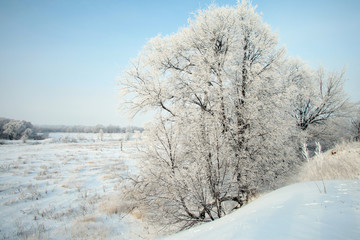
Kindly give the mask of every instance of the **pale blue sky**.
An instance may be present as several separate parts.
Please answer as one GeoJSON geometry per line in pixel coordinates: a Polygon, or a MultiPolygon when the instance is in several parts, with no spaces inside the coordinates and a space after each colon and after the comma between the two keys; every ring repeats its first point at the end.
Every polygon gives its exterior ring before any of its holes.
{"type": "MultiPolygon", "coordinates": [[[[35,124],[65,124],[69,125],[80,124],[84,125],[109,124],[125,126],[129,124],[124,115],[117,110],[118,102],[116,86],[116,78],[127,65],[130,59],[135,57],[147,40],[159,34],[170,34],[176,32],[179,27],[186,26],[188,17],[199,8],[205,8],[211,3],[235,5],[237,0],[191,0],[173,1],[169,0],[157,1],[124,0],[112,1],[69,0],[37,1],[0,0],[0,117],[4,117],[30,121],[35,124]]],[[[293,1],[267,0],[252,0],[258,7],[258,11],[263,13],[265,22],[269,23],[274,30],[278,31],[281,43],[287,47],[289,55],[299,57],[315,67],[322,63],[326,68],[340,70],[346,66],[348,80],[346,90],[354,101],[360,101],[360,1],[302,0],[293,1]]],[[[147,118],[143,115],[131,123],[140,126],[147,118]]]]}

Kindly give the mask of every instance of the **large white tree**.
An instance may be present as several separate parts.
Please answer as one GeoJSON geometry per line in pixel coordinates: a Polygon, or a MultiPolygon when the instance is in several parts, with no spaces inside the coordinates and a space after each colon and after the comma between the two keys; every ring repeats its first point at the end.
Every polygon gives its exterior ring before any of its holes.
{"type": "Polygon", "coordinates": [[[296,136],[295,119],[291,115],[291,90],[287,76],[283,74],[283,66],[286,61],[284,49],[279,47],[277,36],[255,11],[255,7],[248,1],[242,1],[235,7],[220,7],[212,6],[203,11],[199,11],[189,23],[188,27],[180,29],[177,34],[155,37],[148,42],[138,57],[126,71],[120,81],[124,92],[124,105],[135,114],[140,111],[157,109],[157,116],[154,123],[146,129],[146,136],[140,156],[138,176],[132,176],[126,196],[136,201],[137,207],[146,209],[149,218],[159,222],[178,224],[183,228],[190,227],[199,222],[214,220],[241,206],[260,189],[274,187],[289,173],[298,162],[296,155],[296,136]]]}

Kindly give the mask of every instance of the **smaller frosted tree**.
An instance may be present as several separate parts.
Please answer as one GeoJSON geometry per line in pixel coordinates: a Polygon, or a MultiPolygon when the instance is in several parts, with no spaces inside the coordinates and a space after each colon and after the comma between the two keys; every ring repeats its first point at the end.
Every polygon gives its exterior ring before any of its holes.
{"type": "Polygon", "coordinates": [[[333,71],[328,73],[322,66],[318,70],[314,70],[307,66],[299,60],[292,61],[290,61],[288,77],[291,82],[295,84],[297,93],[293,99],[294,111],[293,115],[296,119],[297,123],[301,130],[306,130],[312,125],[320,125],[326,123],[327,120],[335,118],[349,117],[349,112],[353,109],[343,88],[346,80],[344,71],[340,72],[333,71]]]}
{"type": "Polygon", "coordinates": [[[33,132],[30,128],[27,128],[23,133],[21,139],[23,142],[24,143],[32,136],[33,132]]]}
{"type": "Polygon", "coordinates": [[[302,132],[301,134],[305,139],[301,140],[311,144],[316,141],[321,141],[324,148],[328,148],[342,137],[347,137],[344,134],[344,125],[351,116],[356,104],[350,102],[344,90],[344,85],[346,80],[345,76],[345,72],[327,71],[322,67],[316,70],[311,68],[298,59],[293,59],[288,61],[284,68],[284,72],[290,88],[292,88],[293,99],[291,101],[293,106],[293,110],[291,114],[296,120],[297,127],[302,132]]]}
{"type": "Polygon", "coordinates": [[[98,134],[100,141],[103,141],[104,133],[103,129],[101,127],[98,133],[98,134]]]}

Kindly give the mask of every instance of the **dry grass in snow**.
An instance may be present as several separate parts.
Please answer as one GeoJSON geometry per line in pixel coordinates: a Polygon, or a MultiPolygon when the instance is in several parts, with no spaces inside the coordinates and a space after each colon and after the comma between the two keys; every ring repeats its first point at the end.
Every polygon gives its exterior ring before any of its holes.
{"type": "Polygon", "coordinates": [[[332,180],[355,179],[360,179],[360,142],[345,142],[338,145],[334,148],[328,151],[323,153],[317,152],[313,158],[308,158],[306,164],[302,167],[298,177],[298,181],[332,180]]]}
{"type": "Polygon", "coordinates": [[[140,239],[142,222],[127,211],[126,204],[121,202],[118,194],[122,176],[135,169],[135,164],[133,157],[136,147],[135,141],[120,142],[118,139],[124,136],[104,134],[104,141],[97,140],[96,135],[86,134],[57,134],[55,138],[49,140],[34,142],[29,141],[25,144],[20,141],[10,141],[0,145],[0,218],[0,239],[140,239]]]}

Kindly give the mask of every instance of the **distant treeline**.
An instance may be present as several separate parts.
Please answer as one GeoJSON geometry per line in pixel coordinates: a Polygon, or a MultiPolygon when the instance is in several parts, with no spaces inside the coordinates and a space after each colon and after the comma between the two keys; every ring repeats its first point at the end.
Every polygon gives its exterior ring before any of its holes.
{"type": "Polygon", "coordinates": [[[111,125],[107,126],[100,125],[92,126],[83,126],[79,125],[73,126],[64,126],[66,125],[56,126],[47,125],[45,126],[36,126],[39,132],[46,133],[56,132],[81,133],[98,133],[101,131],[104,133],[133,133],[137,131],[141,132],[145,129],[138,127],[133,126],[123,127],[115,126],[111,125]]]}
{"type": "Polygon", "coordinates": [[[47,137],[48,133],[57,132],[66,132],[71,133],[75,132],[80,133],[100,133],[98,132],[107,133],[133,133],[137,131],[142,132],[143,128],[133,126],[123,127],[115,126],[111,125],[107,126],[100,125],[92,126],[79,126],[51,125],[35,126],[31,123],[23,120],[16,120],[4,118],[0,118],[0,139],[15,140],[21,139],[25,141],[28,139],[33,139],[38,140],[43,139],[47,137]]]}

